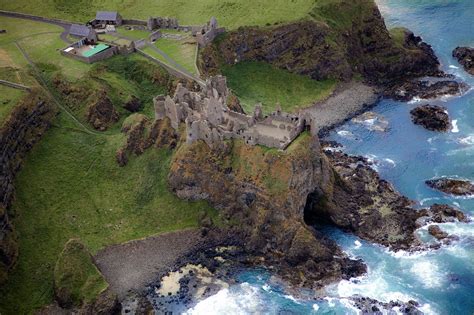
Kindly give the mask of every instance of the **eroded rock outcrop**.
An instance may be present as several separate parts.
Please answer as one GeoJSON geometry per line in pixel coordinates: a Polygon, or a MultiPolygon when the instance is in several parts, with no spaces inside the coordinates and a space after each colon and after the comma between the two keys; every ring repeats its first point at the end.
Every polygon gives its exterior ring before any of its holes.
{"type": "Polygon", "coordinates": [[[180,197],[191,200],[205,199],[223,212],[224,217],[240,224],[235,228],[245,241],[246,250],[265,257],[263,264],[274,266],[282,277],[294,284],[317,287],[329,282],[363,273],[365,269],[360,262],[350,260],[335,243],[318,234],[304,222],[304,212],[307,196],[315,192],[324,195],[332,195],[334,174],[328,161],[321,151],[319,140],[305,133],[284,152],[257,146],[247,146],[238,140],[222,142],[222,145],[210,148],[202,141],[180,145],[172,161],[168,180],[170,188],[180,197]]]}
{"type": "Polygon", "coordinates": [[[9,211],[14,193],[14,180],[15,176],[21,167],[24,158],[26,154],[41,137],[49,127],[50,123],[56,112],[45,97],[35,90],[18,103],[10,115],[3,123],[0,129],[0,283],[6,280],[8,271],[15,263],[18,252],[13,224],[11,224],[9,211]]]}
{"type": "Polygon", "coordinates": [[[453,51],[452,55],[453,55],[469,74],[474,75],[474,48],[468,47],[456,47],[453,51]]]}
{"type": "Polygon", "coordinates": [[[313,222],[325,220],[366,240],[387,246],[395,250],[414,250],[424,248],[414,233],[417,229],[429,223],[460,222],[467,222],[468,218],[459,210],[447,205],[435,204],[426,209],[417,210],[413,207],[415,203],[396,191],[392,185],[379,177],[376,171],[371,168],[371,163],[365,157],[350,156],[341,152],[327,149],[325,152],[334,168],[336,179],[332,195],[322,195],[314,194],[310,195],[305,213],[308,221],[313,222]]]}
{"type": "Polygon", "coordinates": [[[345,230],[349,231],[364,239],[384,245],[394,249],[410,249],[419,243],[413,232],[418,228],[416,221],[419,215],[416,210],[412,208],[413,202],[397,192],[390,183],[380,178],[378,174],[370,167],[370,163],[363,157],[352,156],[336,151],[325,151],[334,168],[337,180],[332,195],[320,195],[316,194],[311,196],[312,202],[308,204],[307,215],[310,221],[326,220],[345,230]]]}
{"type": "Polygon", "coordinates": [[[458,179],[450,178],[440,178],[436,179],[431,179],[424,182],[430,187],[445,193],[457,196],[468,196],[474,194],[474,185],[471,181],[467,180],[458,179]]]}
{"type": "Polygon", "coordinates": [[[111,125],[119,120],[119,115],[110,99],[105,91],[98,91],[92,101],[87,108],[87,119],[90,124],[97,130],[104,131],[108,129],[111,125]]]}
{"type": "Polygon", "coordinates": [[[424,105],[416,108],[410,111],[411,117],[412,115],[412,120],[415,124],[420,125],[429,130],[434,131],[439,131],[444,132],[448,131],[451,127],[449,116],[446,108],[440,106],[432,105],[424,105]]]}
{"type": "Polygon", "coordinates": [[[460,95],[468,89],[468,85],[462,82],[458,82],[453,80],[446,80],[431,82],[425,80],[421,81],[407,81],[391,87],[385,91],[385,96],[400,101],[409,101],[416,97],[422,99],[434,99],[443,96],[453,96],[460,95]]]}
{"type": "Polygon", "coordinates": [[[122,131],[127,135],[126,142],[122,147],[117,150],[116,155],[117,163],[121,166],[128,164],[128,155],[132,153],[136,155],[140,155],[148,148],[155,146],[156,148],[160,148],[164,147],[172,149],[175,147],[178,139],[178,135],[171,126],[171,121],[167,118],[160,120],[155,120],[153,123],[149,118],[142,114],[133,114],[125,120],[122,127],[122,131]]]}
{"type": "Polygon", "coordinates": [[[346,0],[335,3],[331,2],[319,5],[314,10],[315,20],[306,21],[272,27],[243,27],[228,33],[213,45],[206,47],[201,54],[201,68],[205,74],[217,74],[222,64],[230,65],[243,61],[264,61],[291,72],[306,75],[318,80],[332,78],[345,81],[349,80],[355,75],[361,75],[368,81],[375,84],[387,85],[409,78],[438,74],[438,61],[431,47],[407,30],[397,39],[392,38],[377,7],[373,1],[359,1],[346,0]],[[351,23],[344,23],[342,16],[347,17],[351,23]]]}

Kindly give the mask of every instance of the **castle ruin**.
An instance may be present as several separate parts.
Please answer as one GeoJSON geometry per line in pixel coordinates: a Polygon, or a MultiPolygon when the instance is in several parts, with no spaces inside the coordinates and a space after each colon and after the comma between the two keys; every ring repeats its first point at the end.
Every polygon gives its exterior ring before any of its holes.
{"type": "Polygon", "coordinates": [[[227,99],[230,93],[224,76],[219,75],[208,79],[199,92],[192,92],[179,83],[173,97],[169,96],[158,96],[154,98],[155,117],[158,121],[168,116],[174,129],[178,130],[180,124],[184,123],[186,127],[186,135],[187,143],[192,143],[198,140],[204,140],[209,146],[213,146],[227,139],[240,139],[249,145],[261,145],[273,148],[284,149],[310,124],[304,115],[294,115],[283,112],[279,109],[267,116],[263,115],[261,105],[257,105],[252,116],[230,110],[227,105],[227,99]]]}

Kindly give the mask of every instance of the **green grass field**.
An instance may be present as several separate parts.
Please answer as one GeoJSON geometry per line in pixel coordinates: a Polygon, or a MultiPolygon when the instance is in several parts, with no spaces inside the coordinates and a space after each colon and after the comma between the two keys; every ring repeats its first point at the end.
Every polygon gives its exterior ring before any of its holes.
{"type": "Polygon", "coordinates": [[[190,37],[179,40],[162,38],[155,42],[156,47],[163,51],[165,53],[178,64],[189,72],[193,74],[197,74],[195,61],[196,55],[197,45],[190,37]]]}
{"type": "Polygon", "coordinates": [[[147,150],[143,155],[131,159],[126,167],[119,167],[115,160],[115,152],[124,141],[124,136],[119,133],[110,136],[86,134],[62,113],[55,121],[52,128],[29,155],[16,181],[17,193],[13,209],[16,214],[14,223],[19,236],[20,254],[17,266],[10,275],[9,281],[0,291],[0,312],[5,315],[29,313],[33,309],[51,302],[53,297],[53,270],[55,262],[66,241],[71,238],[80,238],[93,253],[107,245],[140,238],[159,233],[198,226],[198,219],[205,211],[215,217],[216,212],[204,202],[193,203],[180,200],[168,190],[166,181],[171,155],[170,151],[153,149],[147,150]]]}
{"type": "Polygon", "coordinates": [[[121,27],[116,28],[117,33],[118,33],[129,38],[136,40],[148,38],[148,37],[151,33],[149,31],[143,30],[134,29],[130,30],[125,29],[123,26],[121,27]]]}
{"type": "Polygon", "coordinates": [[[183,0],[179,2],[171,0],[87,0],[70,1],[66,0],[46,0],[41,2],[24,0],[11,1],[7,0],[0,0],[0,7],[5,10],[18,11],[39,15],[81,22],[85,22],[93,18],[96,10],[117,10],[126,18],[146,19],[151,16],[168,16],[178,18],[180,23],[184,25],[199,25],[208,21],[212,16],[216,17],[221,25],[230,28],[235,28],[246,25],[264,25],[295,20],[307,17],[314,5],[315,0],[262,0],[258,1],[246,0],[183,0]]]}
{"type": "Polygon", "coordinates": [[[278,69],[266,63],[260,62],[242,62],[232,66],[228,66],[223,69],[223,74],[227,76],[228,84],[233,91],[239,98],[244,109],[248,113],[252,113],[256,103],[261,102],[265,113],[273,111],[277,102],[279,102],[283,110],[288,112],[292,112],[310,105],[329,96],[336,87],[336,81],[332,80],[316,81],[304,76],[294,74],[284,70],[278,69]]]}
{"type": "Polygon", "coordinates": [[[22,97],[26,95],[24,91],[12,88],[6,86],[0,85],[0,126],[3,122],[9,115],[17,103],[22,97]]]}
{"type": "Polygon", "coordinates": [[[60,54],[59,50],[68,45],[59,38],[59,34],[64,30],[60,27],[45,23],[30,21],[0,16],[0,29],[7,29],[7,34],[0,34],[0,61],[7,62],[12,62],[19,66],[26,67],[28,63],[14,44],[15,40],[25,49],[35,63],[52,63],[59,67],[65,75],[71,78],[79,78],[90,69],[90,65],[65,57],[60,54]]]}

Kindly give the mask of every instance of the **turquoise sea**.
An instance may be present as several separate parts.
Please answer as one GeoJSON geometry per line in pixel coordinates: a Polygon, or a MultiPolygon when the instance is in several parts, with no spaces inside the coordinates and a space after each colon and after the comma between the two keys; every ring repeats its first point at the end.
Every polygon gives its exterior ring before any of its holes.
{"type": "MultiPolygon", "coordinates": [[[[357,294],[387,302],[396,299],[407,301],[412,299],[420,302],[420,309],[426,314],[474,314],[474,223],[449,223],[440,225],[443,230],[459,236],[460,240],[438,250],[411,254],[404,252],[395,253],[376,245],[361,240],[354,236],[329,227],[324,228],[325,233],[334,239],[350,256],[362,258],[368,266],[368,274],[360,278],[334,284],[327,289],[327,297],[318,301],[299,300],[286,293],[279,287],[270,283],[271,274],[261,270],[247,271],[240,276],[242,283],[223,290],[217,294],[202,301],[187,313],[195,314],[358,314],[347,297],[357,294]]],[[[389,121],[390,129],[386,132],[369,131],[370,125],[361,125],[350,122],[333,131],[328,138],[343,143],[345,152],[370,157],[383,178],[391,182],[399,191],[417,202],[420,207],[436,203],[446,203],[457,207],[474,218],[474,198],[462,198],[448,197],[427,187],[423,182],[427,179],[442,176],[458,177],[474,181],[474,89],[467,93],[460,97],[442,98],[435,100],[405,103],[388,100],[381,100],[373,111],[383,116],[389,121]],[[414,107],[425,103],[442,105],[447,108],[453,123],[453,129],[447,133],[430,132],[411,123],[409,111],[414,107]]],[[[406,26],[432,45],[442,64],[443,70],[456,76],[456,79],[474,86],[474,77],[467,74],[450,55],[455,46],[474,46],[474,0],[377,0],[388,27],[406,26]]],[[[433,242],[425,227],[419,231],[420,237],[427,242],[433,242]]]]}

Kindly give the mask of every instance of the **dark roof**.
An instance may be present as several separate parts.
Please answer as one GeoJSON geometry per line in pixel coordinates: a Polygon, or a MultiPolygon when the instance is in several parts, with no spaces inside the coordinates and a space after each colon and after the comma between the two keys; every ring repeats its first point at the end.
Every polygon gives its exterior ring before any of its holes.
{"type": "Polygon", "coordinates": [[[69,34],[74,36],[87,37],[92,31],[92,29],[84,25],[74,24],[72,24],[69,30],[69,34]]]}
{"type": "Polygon", "coordinates": [[[112,21],[116,21],[118,16],[118,12],[114,11],[97,11],[96,16],[96,20],[103,20],[112,21]]]}

